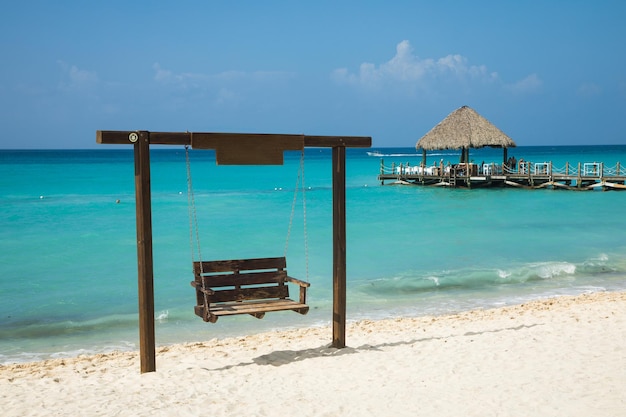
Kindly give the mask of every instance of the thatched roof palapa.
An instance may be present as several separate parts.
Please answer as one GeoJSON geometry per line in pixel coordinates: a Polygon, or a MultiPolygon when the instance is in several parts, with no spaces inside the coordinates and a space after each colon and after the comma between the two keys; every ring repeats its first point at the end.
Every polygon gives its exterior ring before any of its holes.
{"type": "Polygon", "coordinates": [[[507,159],[507,148],[516,146],[515,142],[503,132],[468,106],[463,106],[451,113],[418,141],[415,149],[422,149],[423,155],[422,165],[426,165],[426,154],[428,150],[462,149],[460,163],[469,162],[469,148],[481,148],[486,146],[503,148],[503,164],[507,159]]]}
{"type": "Polygon", "coordinates": [[[487,146],[506,148],[516,146],[515,142],[503,132],[468,106],[464,106],[451,113],[418,141],[415,149],[432,150],[481,148],[487,146]]]}

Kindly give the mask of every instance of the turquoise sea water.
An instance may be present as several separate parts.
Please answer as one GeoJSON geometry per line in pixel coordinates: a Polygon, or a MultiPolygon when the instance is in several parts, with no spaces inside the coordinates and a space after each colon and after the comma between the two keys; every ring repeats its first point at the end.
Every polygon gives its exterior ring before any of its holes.
{"type": "MultiPolygon", "coordinates": [[[[434,314],[505,305],[547,296],[626,289],[625,192],[498,189],[473,190],[381,185],[376,180],[381,162],[418,164],[422,157],[411,148],[347,150],[347,234],[348,320],[434,314]]],[[[36,151],[0,151],[0,363],[138,348],[136,248],[133,151],[103,148],[94,150],[36,151]]],[[[290,153],[281,167],[217,167],[211,151],[191,151],[191,166],[200,238],[190,237],[184,149],[155,148],[151,151],[156,331],[158,345],[248,334],[273,329],[329,323],[332,317],[332,221],[331,152],[326,149],[307,149],[305,166],[306,216],[299,204],[294,216],[287,254],[289,275],[310,281],[309,303],[312,309],[306,317],[290,312],[267,314],[263,321],[247,316],[220,319],[217,324],[207,324],[193,314],[195,294],[191,284],[192,247],[199,241],[203,259],[283,256],[299,163],[299,153],[290,153]]],[[[510,156],[536,162],[553,161],[554,167],[587,162],[626,163],[626,146],[520,147],[508,151],[510,156]]],[[[500,162],[502,151],[487,149],[471,152],[474,161],[500,162]]],[[[458,161],[458,152],[433,153],[429,158],[458,161]]]]}

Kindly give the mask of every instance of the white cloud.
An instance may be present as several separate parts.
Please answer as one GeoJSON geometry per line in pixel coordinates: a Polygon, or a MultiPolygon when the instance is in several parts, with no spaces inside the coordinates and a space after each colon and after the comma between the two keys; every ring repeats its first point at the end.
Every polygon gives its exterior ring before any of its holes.
{"type": "Polygon", "coordinates": [[[589,97],[596,96],[601,94],[602,90],[600,86],[594,83],[586,83],[581,85],[578,89],[578,93],[580,96],[589,97]]]}
{"type": "Polygon", "coordinates": [[[155,71],[154,80],[159,81],[166,81],[172,78],[172,71],[162,69],[158,63],[154,63],[156,64],[153,64],[153,68],[155,71]]]}
{"type": "Polygon", "coordinates": [[[626,99],[626,82],[623,81],[618,84],[618,90],[626,99]]]}
{"type": "Polygon", "coordinates": [[[153,67],[154,73],[153,80],[159,84],[164,86],[180,95],[180,101],[199,101],[219,107],[230,106],[237,106],[258,99],[259,95],[257,90],[270,89],[274,91],[283,87],[285,83],[294,77],[293,73],[277,71],[254,71],[250,72],[235,70],[231,70],[214,73],[175,72],[161,67],[160,63],[154,63],[153,67]]]}
{"type": "Polygon", "coordinates": [[[161,83],[172,83],[184,87],[195,86],[193,87],[207,86],[215,83],[253,81],[261,82],[272,81],[279,81],[291,78],[295,75],[291,73],[278,71],[256,71],[250,72],[231,70],[213,74],[209,73],[194,73],[188,72],[174,73],[173,71],[162,68],[158,62],[152,65],[155,72],[154,80],[161,83]]]}
{"type": "Polygon", "coordinates": [[[521,94],[534,93],[539,91],[543,83],[536,73],[534,73],[512,84],[505,86],[508,90],[516,94],[521,94]]]}
{"type": "Polygon", "coordinates": [[[152,64],[155,72],[154,80],[160,83],[167,84],[175,84],[185,89],[190,88],[198,88],[209,81],[211,77],[208,75],[197,73],[184,72],[180,73],[174,73],[173,71],[161,68],[159,63],[152,64]]]}
{"type": "Polygon", "coordinates": [[[95,86],[99,81],[97,72],[81,69],[74,65],[70,65],[60,60],[56,61],[62,70],[62,78],[59,84],[59,87],[64,90],[70,90],[75,91],[89,89],[95,86]]]}
{"type": "Polygon", "coordinates": [[[240,99],[239,95],[233,91],[226,88],[221,88],[217,94],[214,100],[214,104],[222,106],[227,105],[237,104],[240,99]]]}
{"type": "Polygon", "coordinates": [[[96,82],[98,81],[98,77],[96,73],[89,71],[80,69],[75,66],[71,66],[69,72],[69,76],[72,84],[79,85],[96,82]]]}
{"type": "Polygon", "coordinates": [[[470,65],[467,58],[457,54],[445,56],[437,59],[431,58],[422,59],[415,55],[409,41],[404,40],[396,46],[396,53],[390,60],[379,65],[368,63],[364,63],[360,65],[358,72],[351,74],[347,68],[340,68],[333,71],[332,77],[335,81],[368,88],[377,88],[391,83],[399,84],[426,85],[426,81],[437,79],[463,81],[473,80],[486,81],[496,81],[499,75],[495,72],[489,72],[485,65],[470,65]]]}

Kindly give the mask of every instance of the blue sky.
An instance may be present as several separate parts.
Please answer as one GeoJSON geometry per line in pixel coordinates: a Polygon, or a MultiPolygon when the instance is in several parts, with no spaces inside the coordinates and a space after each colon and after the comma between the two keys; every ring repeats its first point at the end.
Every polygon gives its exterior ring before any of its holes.
{"type": "Polygon", "coordinates": [[[97,148],[95,130],[127,130],[280,133],[372,136],[374,146],[411,146],[458,106],[469,105],[514,139],[518,145],[626,144],[626,1],[321,1],[101,1],[24,1],[4,2],[0,19],[0,125],[0,149],[97,148]]]}

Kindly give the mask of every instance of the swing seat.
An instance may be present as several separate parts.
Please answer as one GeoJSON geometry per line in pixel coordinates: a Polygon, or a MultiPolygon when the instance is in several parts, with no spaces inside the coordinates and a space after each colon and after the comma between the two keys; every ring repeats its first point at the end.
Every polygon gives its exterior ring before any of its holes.
{"type": "Polygon", "coordinates": [[[311,284],[289,276],[286,270],[286,260],[284,256],[274,258],[263,258],[193,262],[193,267],[195,280],[190,283],[196,290],[197,303],[194,309],[196,314],[206,322],[215,323],[220,316],[248,314],[260,319],[268,312],[290,310],[303,314],[308,313],[309,307],[306,303],[306,289],[311,284]],[[287,282],[297,284],[300,288],[299,301],[295,301],[289,298],[289,290],[287,282]]]}

